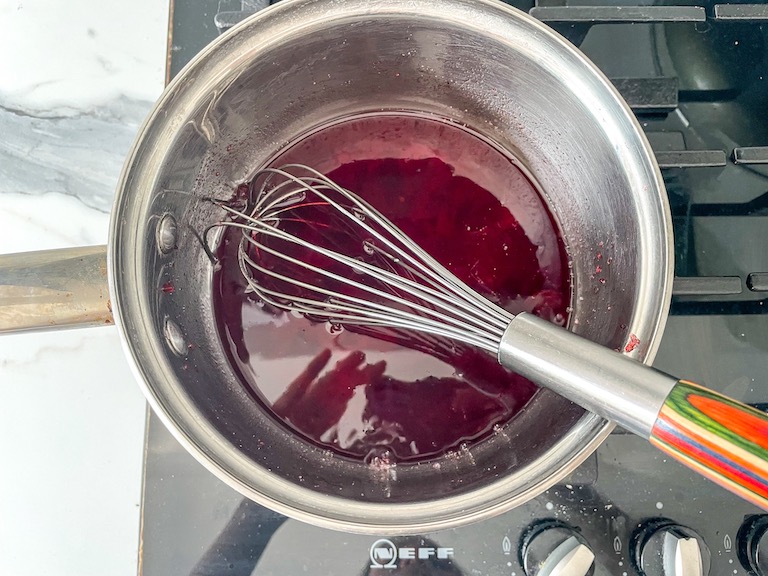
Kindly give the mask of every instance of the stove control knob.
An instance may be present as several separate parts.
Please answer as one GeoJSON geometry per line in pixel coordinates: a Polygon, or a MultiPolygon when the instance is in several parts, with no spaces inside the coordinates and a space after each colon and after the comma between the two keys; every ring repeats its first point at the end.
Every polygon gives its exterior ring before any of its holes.
{"type": "Polygon", "coordinates": [[[759,515],[748,518],[739,531],[737,538],[738,544],[738,553],[739,559],[746,570],[758,576],[768,576],[768,515],[759,515]]]}
{"type": "Polygon", "coordinates": [[[526,576],[587,576],[591,574],[595,556],[583,537],[573,528],[564,523],[554,520],[547,520],[530,527],[523,537],[521,544],[521,550],[522,562],[526,576]]]}
{"type": "Polygon", "coordinates": [[[642,525],[633,537],[632,556],[633,564],[643,576],[707,576],[710,568],[710,553],[702,537],[692,529],[677,524],[667,519],[655,519],[642,525]]]}

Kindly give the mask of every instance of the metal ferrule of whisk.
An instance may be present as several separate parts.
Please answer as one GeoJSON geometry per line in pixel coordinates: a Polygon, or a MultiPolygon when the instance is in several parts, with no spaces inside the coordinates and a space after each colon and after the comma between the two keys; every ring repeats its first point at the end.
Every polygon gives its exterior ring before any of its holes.
{"type": "Polygon", "coordinates": [[[231,217],[209,228],[228,226],[243,230],[238,252],[240,269],[253,293],[266,304],[319,321],[386,334],[407,332],[423,335],[422,346],[445,339],[479,348],[496,356],[502,365],[641,436],[649,437],[658,413],[677,380],[527,313],[513,315],[472,290],[363,199],[310,167],[293,164],[261,170],[252,181],[249,198],[244,207],[235,207],[225,202],[218,203],[231,217]],[[315,236],[320,226],[331,228],[344,240],[332,246],[315,240],[315,236]],[[353,245],[368,257],[353,256],[348,249],[353,245]]]}

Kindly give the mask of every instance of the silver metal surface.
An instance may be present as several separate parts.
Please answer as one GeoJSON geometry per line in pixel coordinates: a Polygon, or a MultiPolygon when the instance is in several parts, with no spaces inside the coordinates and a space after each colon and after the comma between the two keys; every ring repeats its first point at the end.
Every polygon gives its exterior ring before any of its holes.
{"type": "Polygon", "coordinates": [[[590,573],[595,559],[595,555],[581,534],[576,530],[558,521],[549,520],[528,528],[528,532],[523,538],[521,555],[522,565],[526,576],[586,576],[590,573]]]}
{"type": "Polygon", "coordinates": [[[636,536],[636,549],[634,562],[642,576],[705,576],[710,573],[711,554],[707,545],[700,534],[688,527],[663,519],[648,520],[636,536]]]}
{"type": "Polygon", "coordinates": [[[664,536],[663,550],[664,562],[664,576],[704,576],[701,550],[696,539],[675,534],[673,532],[667,531],[664,536]]]}
{"type": "Polygon", "coordinates": [[[468,125],[517,159],[536,181],[561,228],[571,258],[574,277],[572,330],[610,347],[621,347],[632,333],[643,342],[631,355],[648,362],[656,351],[667,313],[672,278],[671,225],[661,177],[637,122],[605,77],[566,41],[526,15],[496,2],[477,0],[285,0],[237,26],[204,51],[171,83],[143,128],[123,171],[111,223],[110,282],[116,318],[130,360],[153,409],[193,455],[225,482],[261,504],[307,522],[338,529],[395,534],[453,526],[487,518],[525,502],[573,470],[609,433],[613,425],[544,390],[538,393],[519,416],[460,459],[442,461],[443,466],[398,465],[397,481],[385,489],[367,465],[334,457],[288,433],[252,397],[236,375],[220,340],[211,305],[212,265],[196,236],[224,212],[199,198],[229,199],[235,188],[295,139],[324,125],[372,111],[407,110],[468,125]],[[166,253],[158,249],[158,223],[169,213],[179,222],[175,247],[166,253]],[[172,297],[161,289],[168,280],[174,284],[172,297]],[[598,261],[612,262],[594,277],[598,261]]]}
{"type": "Polygon", "coordinates": [[[0,333],[30,330],[45,330],[85,326],[108,325],[113,324],[107,281],[106,246],[94,246],[3,255],[0,255],[0,333]]]}
{"type": "Polygon", "coordinates": [[[571,537],[560,545],[550,556],[538,572],[536,576],[587,576],[589,573],[594,561],[594,554],[587,546],[579,542],[575,537],[571,537]]]}
{"type": "Polygon", "coordinates": [[[607,348],[574,335],[532,315],[520,314],[511,322],[502,339],[498,355],[501,364],[523,375],[527,378],[560,394],[638,435],[648,438],[655,423],[660,409],[677,380],[607,348]]]}

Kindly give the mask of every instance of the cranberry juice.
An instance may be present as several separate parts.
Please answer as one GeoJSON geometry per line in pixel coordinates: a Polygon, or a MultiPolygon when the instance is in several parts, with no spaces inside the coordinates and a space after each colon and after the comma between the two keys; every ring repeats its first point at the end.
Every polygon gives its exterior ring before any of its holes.
{"type": "MultiPolygon", "coordinates": [[[[240,231],[228,228],[218,251],[221,266],[215,277],[215,307],[224,339],[229,344],[233,361],[258,398],[291,430],[336,453],[363,460],[412,461],[438,456],[465,443],[476,442],[516,414],[537,390],[530,382],[501,368],[493,355],[447,342],[426,350],[423,346],[404,346],[268,308],[250,296],[236,262],[240,231]]],[[[534,186],[515,163],[479,137],[445,122],[404,114],[365,116],[339,123],[312,134],[282,153],[272,164],[303,163],[319,170],[341,185],[362,196],[450,270],[485,297],[512,312],[530,311],[558,324],[565,324],[570,295],[570,278],[564,248],[558,230],[534,186]]]]}

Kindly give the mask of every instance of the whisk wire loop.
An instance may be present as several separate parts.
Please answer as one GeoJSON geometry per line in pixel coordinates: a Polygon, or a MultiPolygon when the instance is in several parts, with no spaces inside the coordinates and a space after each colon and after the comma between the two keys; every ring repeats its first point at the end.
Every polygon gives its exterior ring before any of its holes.
{"type": "MultiPolygon", "coordinates": [[[[462,326],[466,329],[466,322],[474,323],[477,331],[481,333],[487,331],[487,324],[482,320],[462,316],[461,322],[456,319],[465,311],[454,306],[454,302],[432,288],[371,264],[308,242],[298,237],[275,228],[258,224],[259,229],[266,235],[276,237],[311,251],[337,260],[359,274],[373,278],[382,285],[391,288],[390,292],[383,291],[363,282],[359,282],[305,262],[259,242],[250,235],[244,235],[242,241],[254,245],[258,251],[265,252],[294,265],[303,266],[306,270],[364,292],[386,299],[449,323],[462,326]],[[432,308],[414,302],[414,296],[418,300],[432,305],[432,308]],[[449,314],[437,312],[438,307],[444,310],[449,314]],[[409,298],[401,297],[402,293],[407,293],[409,298]]],[[[294,280],[295,283],[305,289],[335,297],[339,300],[352,301],[373,306],[374,302],[336,293],[308,283],[294,280]]],[[[276,277],[272,271],[259,265],[250,258],[247,250],[241,250],[241,259],[246,259],[249,265],[263,274],[276,277]]],[[[287,281],[284,275],[280,280],[287,281]]]]}
{"type": "MultiPolygon", "coordinates": [[[[307,270],[410,308],[416,312],[410,312],[371,300],[335,292],[301,280],[288,277],[260,265],[246,254],[241,257],[241,261],[260,273],[284,282],[289,282],[307,290],[327,296],[323,303],[323,320],[351,325],[370,326],[376,325],[389,326],[395,325],[406,326],[412,329],[417,324],[424,324],[423,330],[437,335],[465,341],[474,345],[493,351],[499,347],[492,339],[484,338],[485,331],[478,328],[471,330],[456,318],[407,300],[313,266],[302,263],[307,270]]],[[[305,314],[312,317],[316,316],[317,300],[301,296],[291,296],[291,311],[305,314]]],[[[258,294],[269,303],[281,308],[286,307],[279,299],[284,293],[259,285],[258,294]]],[[[265,251],[274,255],[285,256],[267,247],[261,246],[265,251]]],[[[301,262],[288,256],[286,260],[296,263],[301,262]]],[[[249,274],[250,270],[241,268],[244,274],[249,274]]]]}
{"type": "MultiPolygon", "coordinates": [[[[257,173],[250,186],[246,206],[242,209],[218,201],[230,218],[213,225],[240,228],[242,235],[238,249],[238,262],[241,271],[255,295],[273,307],[304,315],[312,320],[391,331],[395,334],[405,330],[461,342],[496,354],[503,334],[514,316],[474,292],[363,199],[308,166],[289,164],[278,168],[267,168],[257,173]],[[348,251],[362,246],[369,259],[351,256],[348,251]],[[328,242],[315,241],[318,233],[328,242]]],[[[203,236],[208,239],[210,227],[203,236]]]]}
{"type": "MultiPolygon", "coordinates": [[[[256,175],[267,175],[260,190],[261,197],[270,197],[274,189],[267,188],[270,179],[276,175],[286,178],[297,185],[304,191],[315,195],[327,202],[335,210],[345,216],[348,222],[352,222],[373,236],[402,259],[419,269],[428,278],[442,289],[457,296],[464,302],[467,297],[472,304],[466,303],[466,310],[488,312],[487,320],[493,324],[498,318],[499,308],[481,298],[455,276],[362,198],[334,182],[313,168],[299,164],[288,164],[278,168],[265,168],[256,175]],[[326,194],[323,190],[332,190],[353,204],[365,218],[361,218],[326,194]],[[381,233],[366,222],[367,218],[375,222],[388,236],[381,233]],[[290,169],[309,172],[311,176],[298,176],[289,172],[290,169]]],[[[505,328],[508,324],[509,320],[505,318],[498,326],[505,328]]]]}

